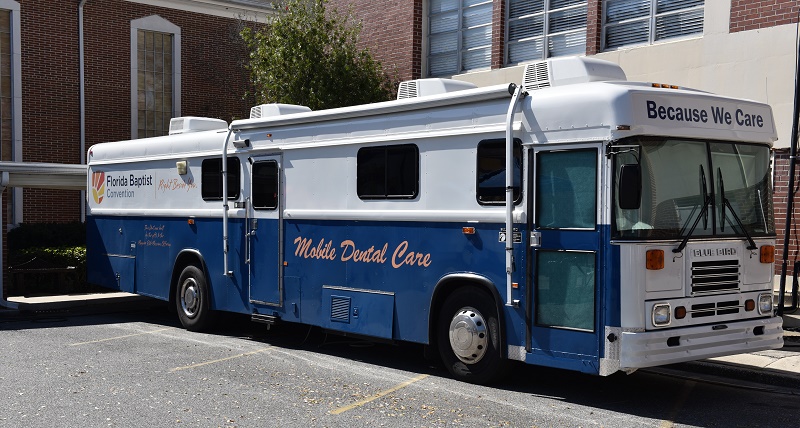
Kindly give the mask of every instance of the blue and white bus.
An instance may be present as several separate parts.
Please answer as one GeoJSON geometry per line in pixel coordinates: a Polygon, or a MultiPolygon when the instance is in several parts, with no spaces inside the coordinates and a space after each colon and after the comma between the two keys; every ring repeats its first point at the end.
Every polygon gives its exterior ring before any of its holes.
{"type": "Polygon", "coordinates": [[[249,314],[255,321],[302,323],[345,334],[424,344],[438,355],[455,378],[483,384],[506,372],[511,360],[602,375],[689,360],[782,347],[782,320],[773,314],[774,227],[771,182],[771,146],[777,137],[770,106],[670,85],[628,82],[619,66],[590,58],[561,58],[528,65],[523,84],[481,88],[453,80],[425,79],[402,83],[397,101],[318,111],[301,106],[270,104],[252,108],[251,118],[232,122],[192,117],[173,119],[169,136],[93,145],[89,153],[88,232],[88,276],[93,284],[171,301],[186,329],[200,330],[213,326],[215,311],[249,314]]]}

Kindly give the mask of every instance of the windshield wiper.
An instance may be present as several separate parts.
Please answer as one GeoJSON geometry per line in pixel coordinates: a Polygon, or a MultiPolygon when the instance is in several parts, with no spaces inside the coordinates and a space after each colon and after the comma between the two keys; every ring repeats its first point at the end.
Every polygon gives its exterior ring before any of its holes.
{"type": "Polygon", "coordinates": [[[720,195],[722,202],[720,218],[720,230],[724,232],[725,222],[727,218],[726,211],[727,207],[736,221],[736,224],[731,226],[738,226],[747,239],[749,244],[747,249],[752,250],[758,249],[755,243],[753,240],[731,205],[729,200],[725,197],[725,193],[723,176],[720,168],[718,168],[718,178],[720,193],[720,195]]]}
{"type": "MultiPolygon", "coordinates": [[[[697,226],[701,218],[704,219],[704,228],[707,228],[708,212],[708,208],[710,205],[712,199],[707,192],[707,187],[703,165],[701,163],[699,172],[700,180],[700,189],[704,202],[701,210],[691,227],[678,247],[672,250],[675,253],[681,253],[687,244],[689,239],[697,226]]],[[[685,230],[688,220],[691,219],[697,207],[695,206],[687,219],[687,222],[681,230],[681,234],[685,230]]]]}

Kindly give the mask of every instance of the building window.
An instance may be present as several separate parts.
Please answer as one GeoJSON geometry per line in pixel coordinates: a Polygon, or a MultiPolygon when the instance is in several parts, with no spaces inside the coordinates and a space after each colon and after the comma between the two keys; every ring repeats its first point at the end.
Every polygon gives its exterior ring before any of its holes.
{"type": "Polygon", "coordinates": [[[414,199],[419,193],[419,153],[416,145],[396,145],[392,146],[369,147],[361,148],[357,154],[357,195],[362,199],[414,199]]]}
{"type": "Polygon", "coordinates": [[[180,29],[157,15],[132,21],[131,33],[132,89],[132,121],[131,128],[132,138],[152,137],[168,134],[169,122],[171,118],[180,116],[180,29]]]}
{"type": "Polygon", "coordinates": [[[492,15],[492,0],[429,0],[429,33],[428,76],[443,76],[456,74],[466,71],[491,67],[492,15]]]}
{"type": "Polygon", "coordinates": [[[1,149],[0,160],[5,161],[11,161],[13,158],[13,145],[12,122],[13,118],[12,114],[13,110],[12,83],[12,76],[11,72],[12,66],[11,39],[12,41],[11,10],[0,10],[0,145],[1,149]]]}
{"type": "Polygon", "coordinates": [[[613,49],[630,45],[651,44],[660,41],[680,37],[702,34],[704,17],[704,0],[605,0],[603,9],[604,19],[604,49],[613,49]]]}
{"type": "MultiPolygon", "coordinates": [[[[0,0],[0,161],[22,161],[22,108],[20,7],[19,2],[10,0],[0,0]]],[[[9,188],[2,197],[5,213],[5,220],[11,224],[20,224],[23,220],[22,189],[16,188],[9,188]]]]}
{"type": "Polygon", "coordinates": [[[508,7],[506,64],[516,64],[527,61],[535,61],[553,57],[586,54],[587,0],[509,0],[508,7]]]}

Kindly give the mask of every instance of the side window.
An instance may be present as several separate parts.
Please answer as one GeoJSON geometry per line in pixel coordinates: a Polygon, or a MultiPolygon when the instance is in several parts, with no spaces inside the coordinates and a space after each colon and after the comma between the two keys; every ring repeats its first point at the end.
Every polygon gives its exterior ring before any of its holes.
{"type": "MultiPolygon", "coordinates": [[[[506,140],[502,139],[482,140],[478,145],[477,152],[477,178],[476,189],[478,202],[484,205],[505,204],[506,173],[506,140]]],[[[522,196],[521,190],[522,174],[522,147],[520,139],[515,139],[513,144],[514,168],[513,194],[514,204],[520,203],[522,196]]]]}
{"type": "Polygon", "coordinates": [[[278,205],[279,177],[279,169],[276,161],[271,160],[269,161],[258,161],[253,164],[252,177],[252,201],[254,209],[276,209],[278,205]]]}
{"type": "MultiPolygon", "coordinates": [[[[202,163],[201,182],[201,195],[204,200],[222,200],[222,163],[221,158],[204,159],[202,163]]],[[[238,158],[233,157],[227,159],[228,185],[228,199],[238,199],[240,195],[240,164],[238,158]]]]}
{"type": "Polygon", "coordinates": [[[357,194],[360,199],[413,199],[419,194],[419,152],[416,145],[396,145],[394,146],[366,147],[359,150],[357,154],[357,194]]]}
{"type": "Polygon", "coordinates": [[[536,176],[536,222],[538,228],[551,229],[564,228],[595,229],[597,212],[597,151],[593,149],[585,150],[543,152],[537,153],[536,176]]]}

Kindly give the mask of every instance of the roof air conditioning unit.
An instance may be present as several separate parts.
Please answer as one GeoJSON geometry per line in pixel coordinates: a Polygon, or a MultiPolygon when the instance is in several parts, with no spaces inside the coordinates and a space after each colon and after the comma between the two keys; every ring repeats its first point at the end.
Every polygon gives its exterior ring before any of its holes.
{"type": "Polygon", "coordinates": [[[627,81],[626,75],[619,65],[611,62],[592,58],[580,57],[563,57],[532,63],[526,65],[523,74],[523,89],[529,91],[551,87],[582,83],[602,81],[627,81]]]}
{"type": "Polygon", "coordinates": [[[169,126],[169,135],[173,135],[194,132],[225,129],[229,126],[226,121],[220,119],[197,117],[179,117],[177,118],[171,118],[169,126]]]}
{"type": "Polygon", "coordinates": [[[426,79],[420,79],[401,82],[398,88],[398,94],[397,99],[403,99],[424,97],[434,95],[444,94],[457,91],[478,88],[475,84],[467,82],[449,79],[435,78],[430,78],[426,79]]]}
{"type": "Polygon", "coordinates": [[[310,112],[312,110],[308,107],[299,105],[284,104],[272,103],[270,104],[263,104],[252,107],[250,111],[250,119],[255,119],[279,116],[290,114],[310,112]]]}

